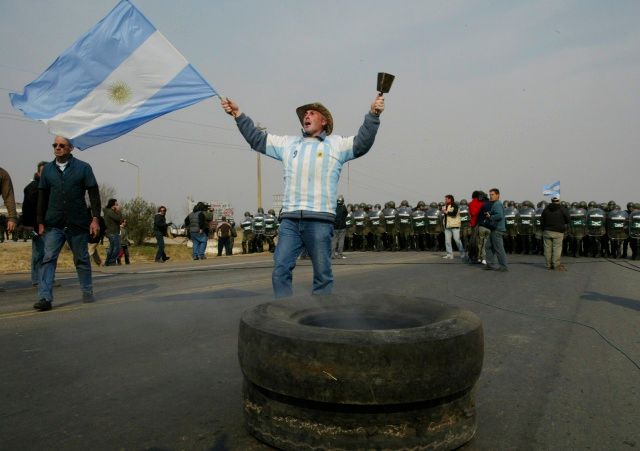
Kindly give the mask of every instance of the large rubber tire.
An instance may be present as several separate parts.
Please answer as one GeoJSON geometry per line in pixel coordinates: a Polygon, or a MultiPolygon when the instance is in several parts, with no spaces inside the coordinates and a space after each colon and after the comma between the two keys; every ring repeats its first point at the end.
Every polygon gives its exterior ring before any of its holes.
{"type": "Polygon", "coordinates": [[[280,449],[293,451],[314,450],[388,450],[392,451],[443,450],[456,449],[471,439],[475,433],[476,423],[473,392],[467,391],[442,400],[396,406],[351,406],[306,402],[278,395],[256,386],[245,379],[243,390],[244,400],[244,414],[249,432],[261,441],[280,449]]]}
{"type": "Polygon", "coordinates": [[[275,393],[299,399],[330,403],[366,405],[404,404],[438,399],[466,391],[474,385],[481,372],[483,357],[483,333],[481,321],[472,313],[424,298],[409,298],[384,294],[365,296],[329,296],[292,299],[263,304],[242,314],[239,335],[239,360],[244,375],[252,383],[275,393]]]}

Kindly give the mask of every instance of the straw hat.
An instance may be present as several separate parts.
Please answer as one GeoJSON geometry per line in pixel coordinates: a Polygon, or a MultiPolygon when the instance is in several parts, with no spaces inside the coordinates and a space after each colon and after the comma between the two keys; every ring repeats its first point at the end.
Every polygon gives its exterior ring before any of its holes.
{"type": "Polygon", "coordinates": [[[324,116],[328,123],[325,126],[325,130],[327,135],[331,134],[333,130],[333,119],[331,114],[328,109],[318,102],[308,104],[297,107],[296,112],[299,118],[301,125],[303,125],[303,122],[306,111],[311,110],[317,111],[324,116]]]}

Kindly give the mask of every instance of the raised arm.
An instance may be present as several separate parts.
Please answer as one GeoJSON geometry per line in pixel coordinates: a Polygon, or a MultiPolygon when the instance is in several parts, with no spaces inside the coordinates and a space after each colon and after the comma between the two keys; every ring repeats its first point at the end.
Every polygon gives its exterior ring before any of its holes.
{"type": "Polygon", "coordinates": [[[255,126],[254,122],[246,115],[241,112],[237,103],[228,98],[221,99],[221,105],[225,112],[235,118],[239,130],[247,142],[253,150],[263,153],[266,153],[267,134],[255,126]]]}
{"type": "Polygon", "coordinates": [[[380,123],[379,115],[384,111],[384,96],[378,95],[374,100],[371,105],[369,113],[366,115],[363,123],[354,139],[353,149],[354,157],[357,158],[367,153],[373,145],[380,123]]]}

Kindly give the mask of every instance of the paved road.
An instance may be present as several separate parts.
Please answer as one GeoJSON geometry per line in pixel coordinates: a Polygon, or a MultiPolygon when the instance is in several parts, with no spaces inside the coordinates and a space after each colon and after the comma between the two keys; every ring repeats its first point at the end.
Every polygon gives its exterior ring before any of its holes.
{"type": "MultiPolygon", "coordinates": [[[[237,326],[242,311],[271,299],[270,255],[231,257],[179,264],[108,268],[95,275],[95,290],[98,303],[82,305],[75,274],[61,274],[53,311],[40,313],[30,309],[36,295],[25,274],[0,276],[0,330],[0,450],[54,449],[59,450],[267,450],[244,431],[240,400],[241,374],[237,361],[237,326]]],[[[336,292],[387,292],[409,296],[429,297],[471,310],[483,320],[485,332],[485,362],[477,388],[478,433],[464,450],[510,450],[549,449],[632,450],[640,447],[640,266],[634,261],[568,260],[569,273],[546,272],[541,257],[513,256],[510,273],[489,272],[455,261],[445,261],[431,253],[356,253],[335,265],[336,292]]],[[[311,268],[304,261],[295,272],[296,291],[302,294],[310,290],[311,268]]]]}

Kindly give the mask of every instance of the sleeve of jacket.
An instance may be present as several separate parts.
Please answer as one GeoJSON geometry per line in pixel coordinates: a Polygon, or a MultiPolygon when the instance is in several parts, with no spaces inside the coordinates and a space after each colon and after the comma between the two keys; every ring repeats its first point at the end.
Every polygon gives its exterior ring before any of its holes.
{"type": "Polygon", "coordinates": [[[236,123],[240,132],[252,149],[263,154],[266,152],[267,138],[267,133],[257,128],[252,119],[243,113],[236,118],[236,123]]]}
{"type": "Polygon", "coordinates": [[[353,141],[353,150],[354,158],[357,158],[367,153],[373,145],[380,123],[380,117],[368,112],[365,116],[364,121],[353,141]]]}
{"type": "Polygon", "coordinates": [[[15,200],[13,187],[11,178],[6,170],[0,168],[0,185],[1,195],[3,199],[8,212],[8,219],[13,222],[17,222],[17,213],[15,200]]]}

